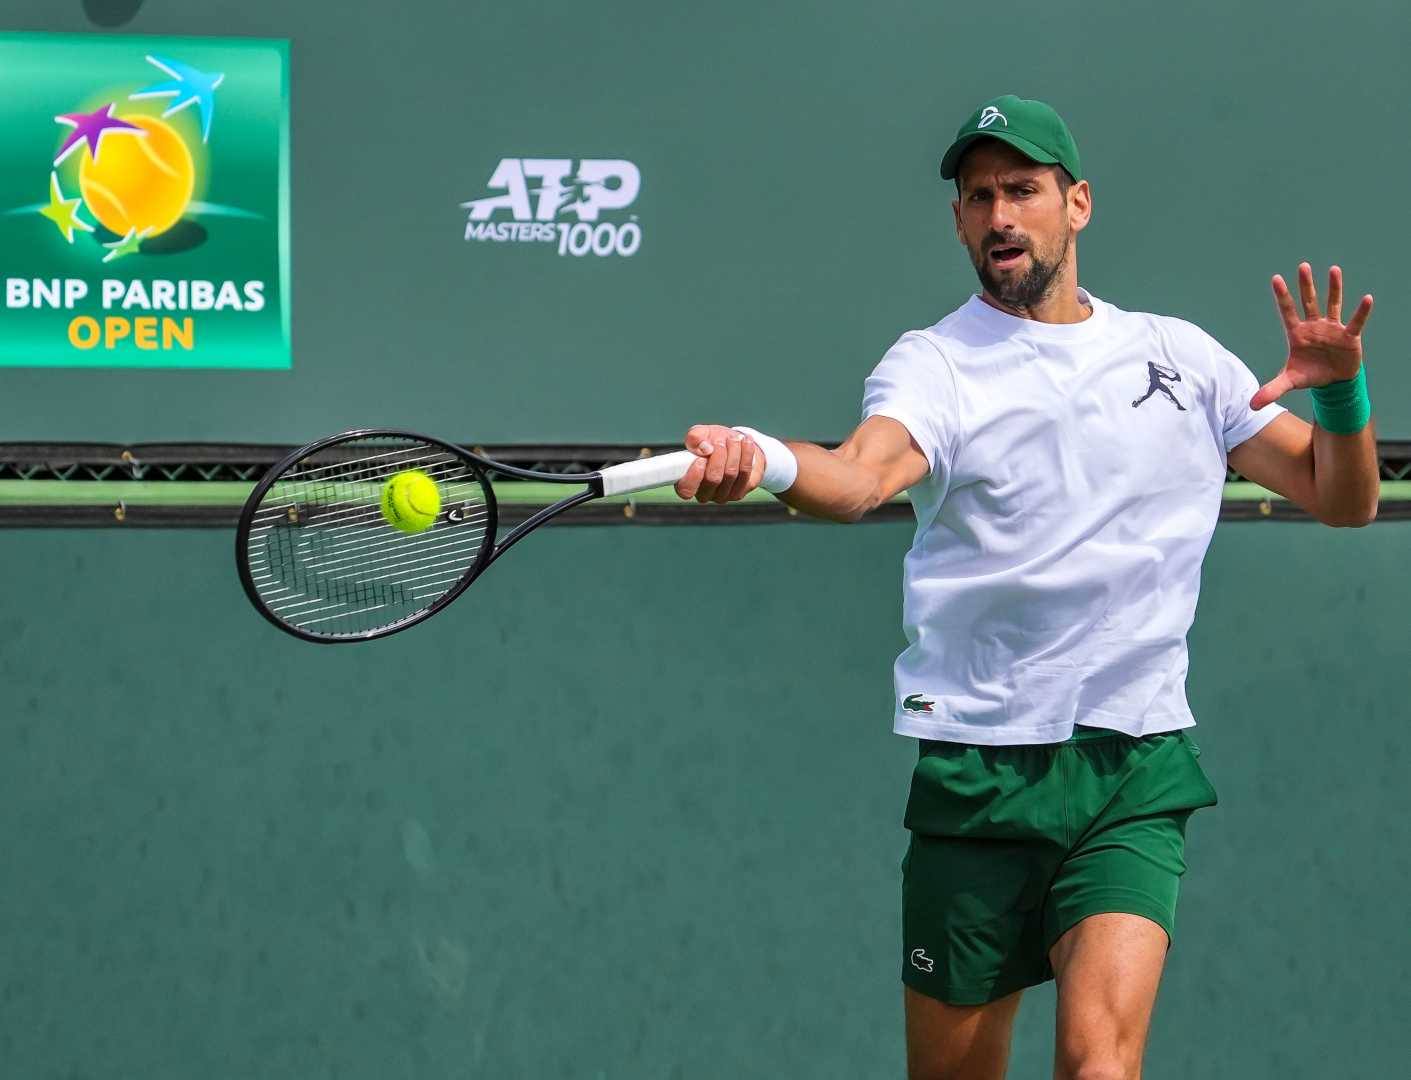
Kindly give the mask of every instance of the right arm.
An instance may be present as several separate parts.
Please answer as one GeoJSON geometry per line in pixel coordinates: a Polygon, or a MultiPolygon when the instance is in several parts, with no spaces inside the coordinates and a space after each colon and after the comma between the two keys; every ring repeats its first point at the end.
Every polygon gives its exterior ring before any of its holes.
{"type": "MultiPolygon", "coordinates": [[[[775,496],[785,504],[812,516],[845,523],[855,522],[902,491],[922,480],[930,470],[928,459],[902,423],[885,416],[872,416],[859,425],[844,443],[832,450],[807,442],[786,442],[798,460],[798,474],[793,486],[775,496]]],[[[700,458],[674,487],[681,498],[722,504],[738,500],[759,484],[764,468],[764,455],[749,437],[720,425],[695,425],[686,433],[685,446],[700,458]]]]}

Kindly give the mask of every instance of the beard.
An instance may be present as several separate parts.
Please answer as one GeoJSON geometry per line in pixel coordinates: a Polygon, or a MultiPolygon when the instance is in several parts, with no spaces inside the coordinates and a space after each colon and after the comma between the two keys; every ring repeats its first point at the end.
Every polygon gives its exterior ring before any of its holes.
{"type": "Polygon", "coordinates": [[[1066,261],[1072,229],[1066,228],[1056,254],[1041,253],[1027,244],[1024,245],[1029,255],[1029,266],[1022,274],[994,272],[988,262],[987,253],[991,246],[1011,242],[1012,238],[993,235],[987,237],[978,254],[970,252],[973,264],[980,282],[985,290],[999,302],[1016,309],[1030,309],[1045,299],[1053,288],[1055,277],[1066,261]]]}

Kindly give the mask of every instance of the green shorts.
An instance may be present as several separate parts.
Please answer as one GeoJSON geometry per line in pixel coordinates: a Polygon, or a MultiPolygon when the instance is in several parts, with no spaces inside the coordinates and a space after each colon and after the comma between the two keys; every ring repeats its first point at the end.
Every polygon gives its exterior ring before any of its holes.
{"type": "Polygon", "coordinates": [[[1109,912],[1133,913],[1156,921],[1171,937],[1180,878],[1184,871],[1185,822],[1195,809],[1216,804],[1216,793],[1196,759],[1200,752],[1183,731],[1137,737],[1087,728],[1067,743],[993,747],[922,741],[904,819],[912,837],[903,864],[903,982],[919,992],[953,1005],[983,1004],[1053,977],[1048,952],[1065,932],[1088,915],[1109,912]]]}

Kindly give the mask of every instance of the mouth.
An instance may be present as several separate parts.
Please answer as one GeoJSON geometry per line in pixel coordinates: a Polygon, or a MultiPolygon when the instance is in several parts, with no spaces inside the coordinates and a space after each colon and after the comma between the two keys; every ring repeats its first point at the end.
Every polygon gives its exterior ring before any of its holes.
{"type": "Polygon", "coordinates": [[[1002,246],[989,249],[989,260],[994,267],[1001,270],[1014,268],[1019,265],[1027,253],[1024,248],[1013,246],[1002,246]]]}

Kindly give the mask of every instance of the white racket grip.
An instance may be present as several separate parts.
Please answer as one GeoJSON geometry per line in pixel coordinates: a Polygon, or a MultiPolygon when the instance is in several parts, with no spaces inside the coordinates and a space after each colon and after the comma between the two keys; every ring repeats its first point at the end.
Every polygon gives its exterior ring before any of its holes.
{"type": "Polygon", "coordinates": [[[684,475],[699,455],[685,450],[644,458],[607,467],[600,471],[604,495],[627,494],[674,483],[684,475]]]}

